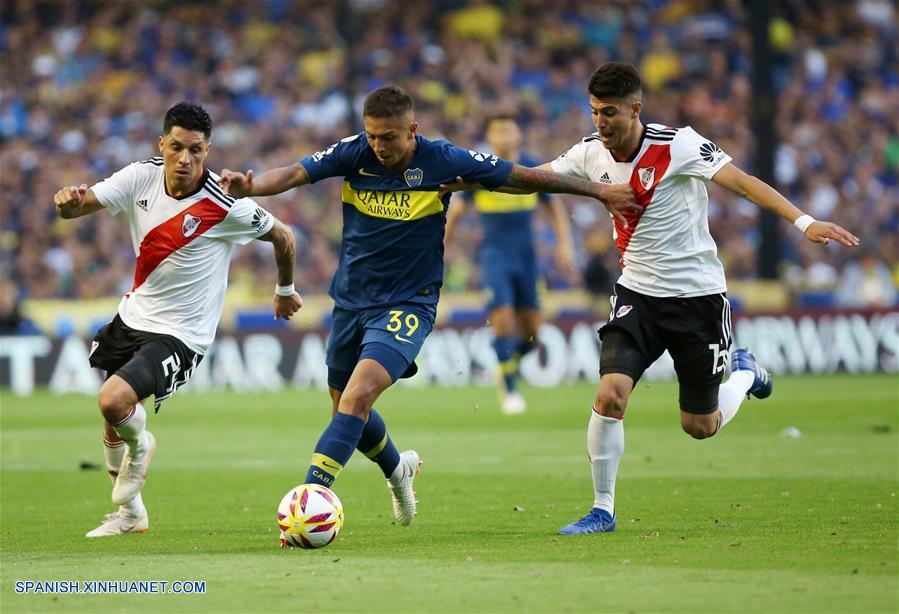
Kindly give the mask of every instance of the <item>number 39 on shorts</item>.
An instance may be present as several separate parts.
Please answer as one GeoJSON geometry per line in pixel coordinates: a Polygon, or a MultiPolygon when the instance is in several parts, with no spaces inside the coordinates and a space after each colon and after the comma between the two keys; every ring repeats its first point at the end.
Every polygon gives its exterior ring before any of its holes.
{"type": "Polygon", "coordinates": [[[401,334],[402,336],[411,337],[420,325],[418,316],[413,313],[406,313],[401,310],[392,310],[388,312],[390,317],[386,329],[388,332],[401,334]]]}

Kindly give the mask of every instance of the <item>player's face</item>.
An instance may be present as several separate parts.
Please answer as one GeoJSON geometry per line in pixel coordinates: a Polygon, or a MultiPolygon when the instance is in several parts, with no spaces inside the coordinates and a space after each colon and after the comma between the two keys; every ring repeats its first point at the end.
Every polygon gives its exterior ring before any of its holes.
{"type": "Polygon", "coordinates": [[[600,134],[603,145],[609,150],[616,151],[629,144],[640,121],[639,116],[642,105],[641,101],[631,101],[619,99],[601,100],[591,94],[590,99],[590,105],[593,122],[600,134]]]}
{"type": "Polygon", "coordinates": [[[414,121],[411,112],[401,116],[393,117],[363,117],[363,123],[368,143],[381,164],[388,168],[398,167],[410,161],[415,149],[415,138],[418,124],[414,121]]]}
{"type": "Polygon", "coordinates": [[[486,141],[493,149],[495,153],[503,154],[518,149],[522,139],[522,134],[516,122],[510,119],[494,119],[489,124],[485,136],[486,141]]]}
{"type": "Polygon", "coordinates": [[[203,132],[185,129],[178,126],[173,126],[169,133],[159,138],[159,148],[164,161],[164,169],[167,187],[174,192],[188,191],[196,186],[202,176],[204,169],[204,162],[208,155],[210,146],[203,132]]]}

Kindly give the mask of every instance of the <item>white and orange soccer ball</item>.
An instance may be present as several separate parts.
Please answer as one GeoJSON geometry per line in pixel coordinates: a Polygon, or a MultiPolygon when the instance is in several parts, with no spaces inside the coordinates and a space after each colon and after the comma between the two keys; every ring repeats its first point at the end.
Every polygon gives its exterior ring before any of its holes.
{"type": "Polygon", "coordinates": [[[297,547],[310,549],[324,547],[334,541],[343,525],[344,519],[343,507],[337,496],[329,489],[321,485],[313,484],[302,484],[288,491],[282,499],[278,509],[278,525],[281,532],[280,539],[282,547],[297,547]]]}

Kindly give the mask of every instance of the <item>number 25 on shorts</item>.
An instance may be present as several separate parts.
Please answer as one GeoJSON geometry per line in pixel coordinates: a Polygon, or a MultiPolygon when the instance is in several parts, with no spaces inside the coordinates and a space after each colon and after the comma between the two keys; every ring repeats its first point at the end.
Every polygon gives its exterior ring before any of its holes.
{"type": "Polygon", "coordinates": [[[399,340],[409,342],[407,338],[412,336],[419,326],[419,320],[417,315],[413,313],[405,314],[402,310],[393,310],[389,311],[390,317],[386,329],[389,333],[398,333],[394,336],[399,340]],[[405,325],[405,334],[401,332],[405,325]]]}

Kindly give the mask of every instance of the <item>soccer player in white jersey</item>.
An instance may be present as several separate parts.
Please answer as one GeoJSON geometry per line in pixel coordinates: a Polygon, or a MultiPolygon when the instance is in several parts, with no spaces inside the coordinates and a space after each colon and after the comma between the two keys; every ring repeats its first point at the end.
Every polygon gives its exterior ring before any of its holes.
{"type": "Polygon", "coordinates": [[[60,217],[70,219],[106,209],[113,215],[123,213],[128,223],[137,260],[133,286],[121,299],[116,317],[95,335],[90,356],[91,366],[105,370],[108,377],[98,392],[98,404],[104,419],[104,451],[107,469],[113,481],[112,501],[120,507],[86,537],[97,537],[146,532],[149,517],[140,494],[157,443],[146,427],[145,400],[153,394],[157,412],[161,403],[187,381],[213,341],[223,305],[233,244],[245,244],[254,239],[273,243],[278,277],[274,300],[274,317],[289,320],[303,304],[293,285],[295,246],[292,231],[249,198],[234,199],[218,188],[218,177],[204,165],[210,150],[211,120],[203,106],[181,101],[167,111],[158,145],[161,156],[131,164],[90,188],[86,185],[63,187],[53,197],[60,217]]]}
{"type": "Polygon", "coordinates": [[[667,349],[672,356],[678,378],[681,427],[696,440],[713,436],[733,418],[747,394],[763,399],[772,393],[772,379],[748,350],[735,349],[730,361],[731,376],[722,384],[730,353],[731,329],[724,274],[708,225],[708,197],[705,184],[710,180],[791,222],[812,242],[825,244],[832,240],[849,247],[858,245],[858,238],[834,223],[814,220],[764,182],[741,171],[721,149],[689,127],[677,128],[640,122],[642,82],[633,66],[610,62],[595,70],[589,84],[589,104],[597,131],[548,164],[544,168],[594,181],[631,184],[643,212],[623,212],[627,224],[614,219],[614,239],[621,253],[622,274],[618,282],[609,321],[601,330],[600,382],[588,427],[587,441],[595,492],[593,508],[585,517],[561,529],[562,535],[614,531],[615,525],[614,485],[624,446],[623,418],[633,388],[644,371],[667,349]]]}
{"type": "MultiPolygon", "coordinates": [[[[812,242],[825,244],[832,240],[852,248],[860,243],[855,236],[833,223],[814,220],[764,182],[739,170],[724,151],[689,127],[675,128],[640,121],[642,85],[638,72],[629,65],[615,62],[598,67],[589,81],[589,102],[596,131],[541,169],[608,184],[630,184],[641,210],[612,211],[615,241],[621,255],[622,274],[617,283],[609,321],[601,328],[600,382],[588,424],[587,443],[594,485],[594,506],[585,517],[560,529],[563,535],[614,531],[616,525],[614,491],[617,471],[624,447],[623,419],[629,398],[642,373],[667,349],[673,359],[678,380],[681,427],[697,440],[713,436],[734,417],[747,394],[763,399],[772,393],[771,377],[746,348],[730,352],[731,327],[724,272],[708,227],[708,198],[705,183],[711,181],[792,222],[812,242]],[[731,367],[731,376],[722,384],[728,362],[731,367]]],[[[470,188],[458,177],[456,183],[442,186],[446,191],[470,188]]]]}

